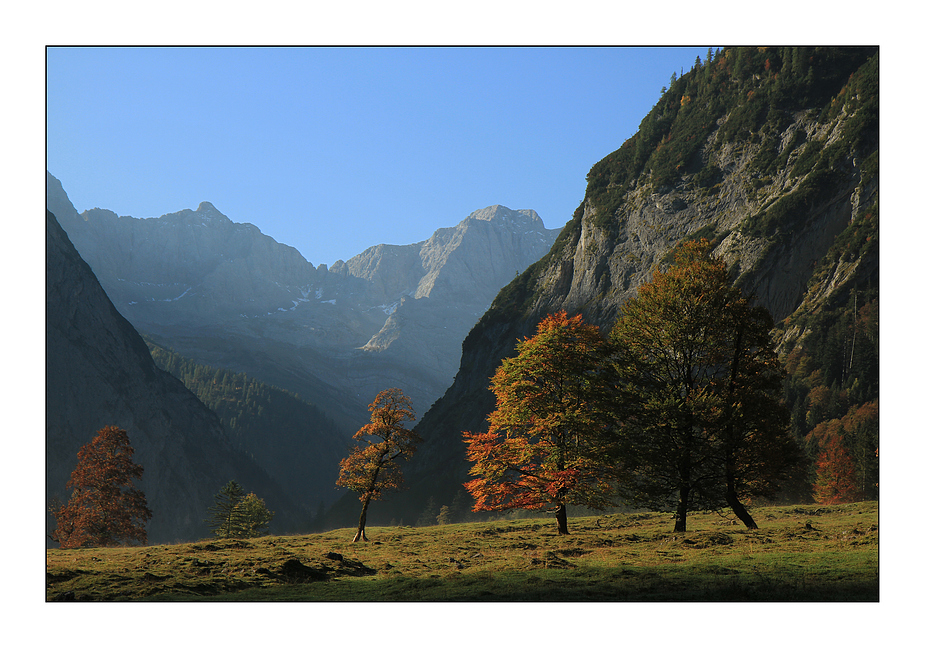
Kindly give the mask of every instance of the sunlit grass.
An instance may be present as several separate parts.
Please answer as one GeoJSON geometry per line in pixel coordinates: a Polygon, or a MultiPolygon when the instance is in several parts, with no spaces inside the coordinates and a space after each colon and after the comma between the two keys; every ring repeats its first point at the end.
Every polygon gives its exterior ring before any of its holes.
{"type": "Polygon", "coordinates": [[[710,513],[690,516],[688,533],[674,533],[670,514],[622,514],[571,519],[571,536],[558,536],[552,519],[530,519],[424,527],[368,527],[369,543],[352,543],[353,529],[342,529],[319,534],[239,540],[205,539],[194,543],[134,548],[47,550],[47,600],[107,601],[128,600],[197,601],[876,601],[879,597],[879,533],[876,501],[831,507],[799,506],[757,508],[754,513],[760,529],[750,532],[727,516],[710,513]]]}

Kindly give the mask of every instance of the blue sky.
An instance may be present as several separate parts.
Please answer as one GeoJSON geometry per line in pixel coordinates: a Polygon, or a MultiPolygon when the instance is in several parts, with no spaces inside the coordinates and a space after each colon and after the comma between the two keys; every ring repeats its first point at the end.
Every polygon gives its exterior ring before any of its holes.
{"type": "Polygon", "coordinates": [[[474,210],[498,203],[514,209],[535,209],[549,228],[564,225],[582,200],[588,169],[633,134],[674,72],[691,69],[696,56],[706,59],[705,47],[403,48],[161,48],[157,47],[111,48],[52,47],[47,49],[47,169],[60,180],[78,211],[98,207],[141,218],[154,217],[211,202],[234,222],[250,222],[280,242],[296,247],[314,265],[348,258],[377,243],[407,244],[426,239],[435,229],[454,225],[474,210]]]}

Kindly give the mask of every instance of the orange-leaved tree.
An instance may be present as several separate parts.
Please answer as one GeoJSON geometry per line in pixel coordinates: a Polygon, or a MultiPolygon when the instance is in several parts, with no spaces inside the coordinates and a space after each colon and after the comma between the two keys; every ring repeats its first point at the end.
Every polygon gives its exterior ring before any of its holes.
{"type": "Polygon", "coordinates": [[[836,431],[827,436],[821,448],[816,464],[817,472],[813,490],[814,499],[821,504],[835,504],[853,502],[859,499],[854,463],[844,445],[842,435],[836,431]]]}
{"type": "Polygon", "coordinates": [[[877,451],[879,440],[879,401],[875,400],[851,407],[843,418],[826,420],[815,426],[805,439],[811,451],[817,456],[814,495],[817,501],[828,504],[870,499],[878,497],[879,469],[877,451]]]}
{"type": "Polygon", "coordinates": [[[563,311],[548,316],[539,323],[536,335],[518,342],[516,356],[504,360],[493,376],[490,388],[496,396],[496,409],[488,416],[489,430],[483,433],[462,432],[473,477],[465,486],[475,499],[474,510],[539,509],[549,506],[554,507],[558,534],[568,534],[566,504],[572,503],[601,509],[610,503],[611,485],[611,467],[605,449],[614,409],[614,393],[608,358],[608,345],[596,326],[585,323],[580,314],[571,318],[563,311]]]}
{"type": "Polygon", "coordinates": [[[133,480],[142,478],[143,468],[132,460],[134,452],[126,431],[115,426],[107,426],[100,430],[94,439],[78,451],[78,463],[67,484],[73,491],[67,504],[53,510],[57,525],[51,537],[64,548],[99,546],[105,547],[136,543],[143,545],[147,542],[145,526],[152,516],[143,492],[133,486],[133,480]]]}
{"type": "Polygon", "coordinates": [[[415,415],[411,401],[400,389],[392,388],[380,392],[369,406],[372,421],[357,432],[353,438],[359,442],[351,454],[340,462],[340,472],[336,484],[358,492],[362,507],[357,532],[352,542],[367,540],[365,529],[369,501],[380,499],[385,491],[398,488],[402,482],[402,473],[398,462],[399,458],[408,459],[413,455],[420,438],[415,432],[404,427],[404,421],[414,421],[415,415]]]}

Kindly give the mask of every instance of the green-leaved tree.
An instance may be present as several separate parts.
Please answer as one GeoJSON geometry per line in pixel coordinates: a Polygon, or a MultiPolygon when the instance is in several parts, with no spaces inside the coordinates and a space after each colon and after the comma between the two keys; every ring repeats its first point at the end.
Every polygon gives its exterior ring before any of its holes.
{"type": "Polygon", "coordinates": [[[611,332],[619,387],[625,399],[620,408],[620,423],[614,457],[624,473],[618,484],[623,495],[633,502],[659,510],[675,510],[675,531],[685,531],[688,511],[729,506],[749,529],[757,526],[743,504],[743,499],[771,495],[799,459],[799,451],[789,432],[789,414],[781,401],[781,368],[768,336],[773,324],[767,310],[751,305],[730,282],[724,262],[711,256],[711,244],[705,239],[678,247],[673,265],[664,272],[656,271],[651,281],[639,288],[638,295],[623,305],[620,318],[611,332]]]}
{"type": "Polygon", "coordinates": [[[215,535],[221,538],[245,538],[266,535],[268,531],[268,526],[275,514],[266,507],[265,502],[254,493],[245,494],[243,487],[232,479],[216,494],[214,505],[209,509],[213,516],[207,522],[215,535]]]}
{"type": "Polygon", "coordinates": [[[208,509],[213,514],[207,521],[210,528],[217,537],[223,538],[238,537],[242,525],[241,518],[241,512],[237,507],[245,495],[244,489],[234,480],[230,480],[215,496],[215,501],[213,506],[208,509]]]}
{"type": "Polygon", "coordinates": [[[275,514],[267,508],[265,502],[254,493],[249,493],[236,505],[236,512],[240,521],[242,537],[255,537],[267,535],[269,525],[275,514]]]}

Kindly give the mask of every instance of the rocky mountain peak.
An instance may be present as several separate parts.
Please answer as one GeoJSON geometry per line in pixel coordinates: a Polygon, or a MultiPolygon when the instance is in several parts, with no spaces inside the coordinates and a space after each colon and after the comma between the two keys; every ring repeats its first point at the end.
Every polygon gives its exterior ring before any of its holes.
{"type": "MultiPolygon", "coordinates": [[[[217,209],[212,203],[204,201],[200,203],[195,211],[186,209],[159,217],[167,222],[182,226],[195,225],[212,227],[216,226],[226,229],[252,229],[259,233],[259,229],[249,224],[235,224],[224,214],[217,209]]],[[[148,221],[160,219],[140,219],[148,221]]]]}
{"type": "Polygon", "coordinates": [[[515,229],[545,231],[545,223],[533,209],[513,210],[501,205],[495,205],[472,212],[460,225],[468,224],[474,221],[487,221],[498,227],[510,227],[515,229]]]}
{"type": "Polygon", "coordinates": [[[548,251],[560,230],[547,230],[538,214],[532,210],[512,210],[499,204],[472,213],[454,228],[438,230],[429,240],[423,243],[420,254],[425,272],[415,291],[415,297],[438,297],[443,293],[454,294],[468,286],[468,290],[488,303],[498,291],[524,267],[522,262],[526,259],[538,260],[548,251]],[[475,259],[486,259],[488,263],[477,263],[475,259]]]}
{"type": "Polygon", "coordinates": [[[93,221],[97,223],[104,223],[111,224],[116,222],[119,217],[116,213],[110,210],[101,208],[93,208],[83,212],[79,215],[82,220],[86,222],[93,221]]]}

